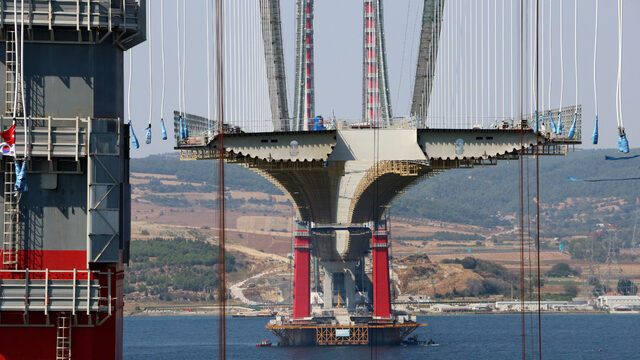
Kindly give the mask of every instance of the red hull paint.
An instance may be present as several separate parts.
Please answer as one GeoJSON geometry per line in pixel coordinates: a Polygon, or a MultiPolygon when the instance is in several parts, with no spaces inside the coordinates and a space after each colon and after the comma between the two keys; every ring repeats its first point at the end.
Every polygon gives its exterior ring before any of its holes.
{"type": "Polygon", "coordinates": [[[390,293],[389,280],[388,259],[387,234],[386,229],[381,229],[374,232],[372,238],[373,278],[374,312],[375,317],[388,319],[391,318],[390,293]]]}
{"type": "Polygon", "coordinates": [[[302,319],[310,316],[310,239],[308,230],[297,230],[295,237],[295,251],[294,286],[293,319],[302,319]]]}
{"type": "MultiPolygon", "coordinates": [[[[3,312],[0,319],[3,327],[0,327],[0,360],[16,360],[20,359],[39,360],[56,359],[56,341],[57,331],[56,326],[58,313],[50,312],[48,322],[54,326],[39,326],[46,324],[46,318],[42,312],[30,312],[29,317],[29,323],[32,327],[21,327],[24,323],[23,313],[11,313],[3,312]]],[[[116,271],[116,267],[110,267],[112,271],[112,282],[111,295],[116,299],[114,309],[111,316],[101,326],[85,327],[72,326],[71,337],[72,341],[71,353],[73,359],[112,360],[122,360],[123,289],[124,273],[121,265],[116,271]]],[[[88,321],[86,314],[77,313],[78,324],[86,325],[88,321]]],[[[97,268],[92,267],[92,270],[99,270],[106,271],[109,267],[97,268]]],[[[92,321],[95,325],[95,313],[92,313],[92,321]]],[[[101,319],[107,314],[100,314],[101,319]]]]}
{"type": "MultiPolygon", "coordinates": [[[[80,270],[87,270],[87,256],[86,251],[78,250],[20,250],[18,253],[18,263],[20,269],[39,270],[43,270],[47,269],[52,271],[69,270],[75,269],[80,270]]],[[[69,274],[68,278],[72,278],[73,274],[69,274]]],[[[0,259],[2,256],[2,252],[0,249],[0,259]]],[[[4,276],[1,272],[0,276],[4,276]]],[[[55,276],[61,276],[59,274],[55,276]]]]}

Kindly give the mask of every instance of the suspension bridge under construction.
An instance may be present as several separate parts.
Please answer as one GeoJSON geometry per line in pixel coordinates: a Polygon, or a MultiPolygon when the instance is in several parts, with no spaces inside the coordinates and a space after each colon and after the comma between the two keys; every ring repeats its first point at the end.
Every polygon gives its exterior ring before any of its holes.
{"type": "MultiPolygon", "coordinates": [[[[391,305],[389,207],[395,197],[413,184],[450,169],[495,165],[500,161],[532,156],[562,155],[582,141],[582,108],[579,104],[539,107],[532,102],[517,115],[497,117],[493,123],[452,117],[447,111],[434,112],[446,98],[456,98],[454,93],[437,93],[434,86],[441,78],[438,63],[447,11],[444,0],[424,0],[410,114],[398,118],[392,113],[382,0],[362,0],[362,116],[359,120],[323,119],[315,111],[315,78],[321,75],[314,66],[314,0],[297,0],[296,53],[294,89],[287,89],[280,0],[259,0],[260,53],[271,116],[263,120],[190,115],[181,106],[174,118],[175,147],[182,160],[216,160],[243,165],[270,180],[289,197],[295,209],[293,313],[279,316],[266,326],[285,345],[397,345],[420,325],[413,316],[395,312],[391,305]],[[322,271],[323,307],[311,307],[311,274],[317,282],[322,271]],[[289,109],[288,92],[294,93],[293,109],[289,109]],[[371,279],[364,274],[371,267],[371,279]]],[[[6,106],[0,121],[4,141],[2,158],[4,219],[0,277],[0,359],[122,359],[123,268],[129,258],[131,191],[129,181],[129,144],[139,145],[130,124],[124,121],[124,52],[147,40],[148,8],[157,2],[141,0],[88,0],[0,1],[1,64],[6,88],[0,95],[6,106]]],[[[224,91],[223,73],[242,59],[216,51],[215,111],[221,115],[230,98],[248,109],[240,93],[224,91]]],[[[221,35],[222,0],[213,7],[219,37],[212,41],[219,49],[236,45],[221,35]]],[[[522,48],[525,41],[521,25],[519,59],[523,61],[522,48]]],[[[516,89],[523,88],[522,66],[516,89]]],[[[224,4],[227,9],[241,2],[231,1],[224,4]]]]}
{"type": "Polygon", "coordinates": [[[363,0],[363,72],[362,119],[354,122],[333,119],[331,125],[315,115],[313,0],[297,1],[296,73],[294,115],[289,119],[279,4],[278,0],[262,1],[262,26],[272,120],[267,124],[255,124],[245,129],[241,122],[222,126],[225,144],[220,148],[220,126],[215,121],[177,111],[175,117],[176,146],[182,160],[217,159],[243,165],[267,178],[288,196],[295,208],[293,313],[270,322],[267,327],[286,346],[328,345],[398,344],[420,325],[412,316],[393,313],[390,295],[388,209],[394,197],[417,182],[449,169],[496,165],[499,160],[513,160],[530,155],[564,155],[569,147],[581,143],[581,107],[577,105],[552,110],[544,117],[533,115],[503,120],[491,127],[478,125],[468,129],[427,127],[427,116],[433,85],[444,6],[444,1],[428,0],[424,2],[419,50],[410,117],[394,118],[392,114],[386,59],[382,0],[363,0]],[[311,305],[311,286],[312,258],[316,280],[322,268],[323,306],[313,311],[311,305]],[[556,133],[554,119],[572,132],[556,133]],[[367,266],[372,268],[372,277],[362,276],[367,266]],[[270,126],[273,131],[256,131],[270,126]]]}

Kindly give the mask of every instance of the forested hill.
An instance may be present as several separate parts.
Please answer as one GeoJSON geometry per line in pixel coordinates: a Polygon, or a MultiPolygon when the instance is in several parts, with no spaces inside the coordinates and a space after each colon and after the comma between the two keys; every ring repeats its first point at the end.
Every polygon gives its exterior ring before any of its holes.
{"type": "MultiPolygon", "coordinates": [[[[422,182],[398,197],[392,207],[393,214],[405,217],[423,217],[440,220],[467,223],[486,223],[490,221],[498,221],[497,215],[515,214],[519,208],[519,187],[520,165],[519,161],[504,161],[495,166],[467,169],[451,170],[422,182]]],[[[635,206],[635,200],[640,194],[640,181],[591,182],[571,182],[568,177],[580,179],[613,179],[633,177],[640,177],[640,158],[629,160],[609,161],[605,160],[605,155],[618,156],[617,150],[585,150],[570,153],[565,156],[545,156],[540,158],[540,196],[543,207],[552,207],[564,202],[569,198],[591,199],[605,201],[610,198],[624,199],[630,207],[635,206]]],[[[524,160],[525,192],[527,187],[527,167],[529,174],[529,186],[531,199],[535,198],[535,159],[524,160]]],[[[631,153],[640,153],[640,149],[636,149],[631,153]]]]}
{"type": "MultiPolygon", "coordinates": [[[[640,158],[620,161],[605,161],[605,155],[619,156],[616,150],[588,150],[573,152],[565,156],[546,156],[540,158],[540,185],[542,205],[548,215],[557,217],[554,221],[559,225],[577,212],[585,212],[586,220],[610,221],[615,222],[618,217],[629,217],[634,213],[636,198],[640,196],[640,181],[596,182],[570,182],[567,177],[582,179],[602,179],[640,177],[640,158]],[[618,201],[617,206],[602,212],[592,211],[591,207],[601,208],[609,201],[618,201]],[[578,199],[570,201],[575,207],[563,205],[569,199],[578,199]]],[[[504,215],[515,215],[519,208],[519,161],[501,161],[499,165],[469,169],[451,170],[419,183],[398,197],[391,208],[392,214],[400,217],[423,218],[453,222],[488,225],[505,224],[504,215]]],[[[176,155],[157,155],[131,161],[131,172],[154,173],[176,175],[180,181],[215,184],[215,164],[211,161],[179,161],[176,155]]],[[[228,165],[226,169],[226,185],[233,190],[258,191],[277,194],[281,191],[256,173],[236,165],[228,165]]],[[[531,200],[535,195],[535,158],[525,159],[525,177],[528,168],[531,200]]],[[[632,154],[640,153],[640,149],[635,149],[632,154]]],[[[529,204],[535,206],[533,200],[529,204]]]]}

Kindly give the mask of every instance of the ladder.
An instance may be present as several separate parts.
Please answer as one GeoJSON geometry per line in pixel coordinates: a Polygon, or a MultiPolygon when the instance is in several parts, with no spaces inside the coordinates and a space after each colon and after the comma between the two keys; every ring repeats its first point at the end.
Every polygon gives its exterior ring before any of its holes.
{"type": "MultiPolygon", "coordinates": [[[[18,65],[17,62],[17,52],[15,39],[16,31],[15,27],[7,27],[5,36],[6,42],[5,52],[6,66],[6,77],[5,100],[5,115],[12,116],[14,107],[14,94],[16,90],[16,84],[19,80],[17,70],[18,65]]],[[[21,104],[20,99],[18,99],[17,105],[19,110],[21,104]]],[[[20,97],[20,92],[17,93],[20,97]]]]}
{"type": "Polygon", "coordinates": [[[10,160],[5,160],[4,179],[4,200],[3,204],[4,208],[3,214],[4,228],[2,247],[3,253],[2,257],[3,267],[6,270],[18,270],[18,254],[19,246],[18,241],[19,199],[15,196],[13,186],[14,188],[15,176],[14,161],[10,160]]]}
{"type": "Polygon", "coordinates": [[[64,313],[60,313],[57,320],[57,331],[56,354],[56,360],[71,360],[71,318],[68,314],[64,313]]]}

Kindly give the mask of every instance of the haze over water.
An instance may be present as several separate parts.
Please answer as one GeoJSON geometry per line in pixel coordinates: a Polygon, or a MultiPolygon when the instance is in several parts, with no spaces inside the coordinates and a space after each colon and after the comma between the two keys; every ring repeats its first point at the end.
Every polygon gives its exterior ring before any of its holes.
{"type": "MultiPolygon", "coordinates": [[[[432,338],[439,346],[378,347],[362,347],[258,348],[254,344],[268,338],[276,344],[278,340],[264,329],[266,319],[227,319],[227,359],[259,359],[263,360],[280,359],[383,359],[521,359],[521,328],[520,315],[454,315],[420,317],[419,322],[427,322],[429,326],[418,329],[417,333],[421,339],[432,338]]],[[[543,359],[636,359],[640,357],[640,345],[637,338],[640,333],[640,315],[634,314],[616,315],[594,314],[543,314],[543,359]]],[[[164,360],[175,359],[217,359],[217,321],[216,317],[183,316],[179,317],[126,317],[124,323],[124,358],[164,360]]],[[[537,335],[537,325],[527,323],[527,352],[533,347],[537,350],[537,338],[530,336],[531,330],[537,335]]],[[[526,315],[529,322],[531,315],[526,315]]]]}

